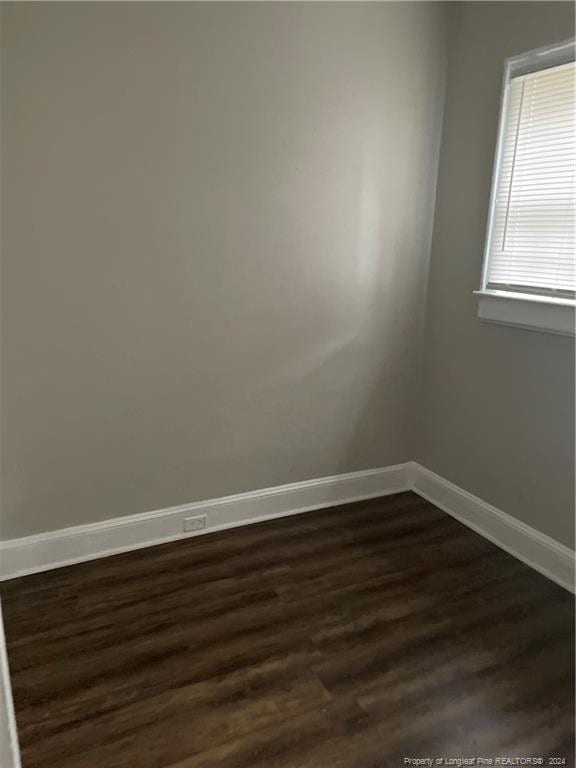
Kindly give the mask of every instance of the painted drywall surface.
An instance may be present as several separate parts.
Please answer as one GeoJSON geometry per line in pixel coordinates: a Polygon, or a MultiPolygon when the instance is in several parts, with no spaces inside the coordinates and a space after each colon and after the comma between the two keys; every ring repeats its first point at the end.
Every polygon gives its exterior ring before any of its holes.
{"type": "Polygon", "coordinates": [[[445,70],[445,9],[437,4],[4,3],[3,8],[3,430],[2,539],[289,482],[413,459],[417,424],[414,405],[421,344],[445,70]]]}
{"type": "Polygon", "coordinates": [[[423,433],[418,460],[430,469],[566,545],[573,546],[574,452],[574,341],[564,337],[481,323],[477,316],[477,299],[471,292],[479,287],[495,145],[504,58],[573,36],[575,7],[570,3],[463,3],[454,8],[448,83],[444,119],[430,275],[426,329],[426,374],[423,378],[423,433]]]}

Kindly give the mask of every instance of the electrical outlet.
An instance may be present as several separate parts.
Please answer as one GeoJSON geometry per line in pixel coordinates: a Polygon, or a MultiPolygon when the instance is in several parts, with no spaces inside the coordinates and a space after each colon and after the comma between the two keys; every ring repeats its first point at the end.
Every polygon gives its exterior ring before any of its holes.
{"type": "Polygon", "coordinates": [[[207,520],[205,515],[201,516],[185,518],[183,521],[183,528],[184,532],[192,532],[201,530],[205,529],[207,524],[207,520]]]}

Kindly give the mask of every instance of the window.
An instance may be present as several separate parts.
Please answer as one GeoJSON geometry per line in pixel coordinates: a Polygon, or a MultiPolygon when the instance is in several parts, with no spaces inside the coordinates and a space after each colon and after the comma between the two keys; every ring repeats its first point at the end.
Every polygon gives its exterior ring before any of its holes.
{"type": "Polygon", "coordinates": [[[503,97],[481,291],[479,315],[482,319],[553,332],[573,334],[576,279],[575,207],[576,154],[575,149],[576,104],[574,42],[509,59],[506,65],[503,97]]]}

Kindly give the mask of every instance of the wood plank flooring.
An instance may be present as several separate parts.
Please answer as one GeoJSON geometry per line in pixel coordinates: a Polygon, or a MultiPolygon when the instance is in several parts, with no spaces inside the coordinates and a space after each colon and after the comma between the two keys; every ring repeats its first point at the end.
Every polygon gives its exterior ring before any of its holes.
{"type": "Polygon", "coordinates": [[[17,717],[24,768],[382,768],[405,765],[404,758],[525,757],[562,758],[566,766],[574,766],[574,604],[571,596],[414,494],[406,493],[195,538],[6,582],[1,587],[17,717]]]}

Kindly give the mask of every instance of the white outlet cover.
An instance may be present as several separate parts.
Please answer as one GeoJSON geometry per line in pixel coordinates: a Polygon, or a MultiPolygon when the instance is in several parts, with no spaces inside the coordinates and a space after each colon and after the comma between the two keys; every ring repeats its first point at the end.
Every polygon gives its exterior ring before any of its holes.
{"type": "Polygon", "coordinates": [[[183,528],[184,532],[191,532],[205,529],[207,524],[207,520],[205,515],[201,516],[185,518],[183,522],[183,528]]]}

